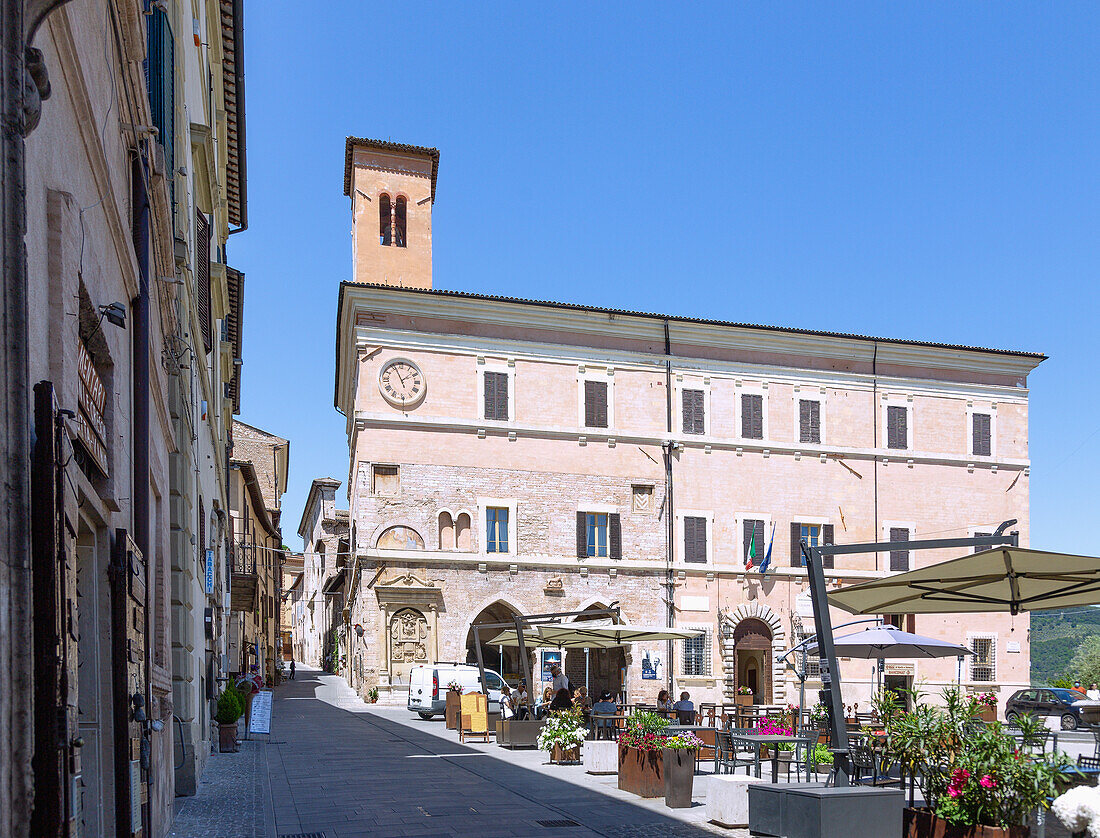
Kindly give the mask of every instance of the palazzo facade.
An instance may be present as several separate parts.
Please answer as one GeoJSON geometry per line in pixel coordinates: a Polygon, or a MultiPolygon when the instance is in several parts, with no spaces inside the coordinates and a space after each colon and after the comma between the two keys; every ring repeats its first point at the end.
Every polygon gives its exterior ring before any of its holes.
{"type": "MultiPolygon", "coordinates": [[[[797,662],[780,659],[813,625],[806,574],[797,543],[846,543],[987,534],[1010,518],[1026,547],[1029,534],[1028,375],[1044,357],[1038,354],[765,327],[432,289],[431,217],[438,163],[436,150],[351,138],[347,144],[345,191],[352,200],[355,280],[339,287],[335,405],[346,416],[350,456],[348,554],[321,574],[306,543],[306,576],[343,602],[340,667],[363,694],[376,687],[382,701],[404,702],[410,666],[420,662],[474,660],[472,625],[525,614],[620,606],[628,624],[702,628],[699,639],[565,656],[572,681],[647,701],[668,684],[700,701],[730,702],[739,687],[748,687],[758,703],[798,702],[797,662]]],[[[966,661],[890,661],[884,677],[889,686],[918,686],[930,693],[959,680],[966,688],[1009,692],[1029,682],[1028,616],[982,615],[895,617],[906,629],[967,644],[977,653],[966,661]]],[[[832,587],[952,558],[950,551],[838,556],[825,573],[832,587]]],[[[867,704],[874,679],[871,661],[841,660],[845,702],[867,704]]],[[[485,660],[509,679],[520,677],[515,649],[484,646],[485,660]]],[[[807,694],[820,686],[809,663],[807,694]]],[[[853,619],[834,611],[836,624],[853,619]]]]}

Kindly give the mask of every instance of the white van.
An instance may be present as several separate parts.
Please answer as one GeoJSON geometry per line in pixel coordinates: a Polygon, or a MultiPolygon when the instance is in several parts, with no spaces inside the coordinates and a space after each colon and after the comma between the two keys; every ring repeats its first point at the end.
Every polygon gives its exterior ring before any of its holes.
{"type": "MultiPolygon", "coordinates": [[[[409,696],[407,706],[410,711],[417,712],[420,717],[427,720],[445,713],[448,684],[455,680],[461,684],[464,692],[484,691],[481,686],[478,667],[470,664],[447,663],[415,665],[409,672],[409,696]]],[[[485,673],[488,689],[488,712],[498,714],[502,687],[505,682],[498,673],[487,668],[485,673]]]]}

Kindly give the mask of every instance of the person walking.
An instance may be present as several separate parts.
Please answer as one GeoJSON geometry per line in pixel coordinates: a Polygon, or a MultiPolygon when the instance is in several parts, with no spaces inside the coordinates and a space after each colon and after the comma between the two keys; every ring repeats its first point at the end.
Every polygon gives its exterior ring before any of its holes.
{"type": "Polygon", "coordinates": [[[295,675],[296,665],[294,660],[292,659],[290,663],[290,680],[295,680],[295,675]]]}

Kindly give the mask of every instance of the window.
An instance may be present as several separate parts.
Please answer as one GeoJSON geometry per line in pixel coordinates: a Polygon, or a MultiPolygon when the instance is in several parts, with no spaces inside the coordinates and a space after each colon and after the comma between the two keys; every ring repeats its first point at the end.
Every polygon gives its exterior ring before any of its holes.
{"type": "Polygon", "coordinates": [[[508,374],[504,372],[497,372],[485,371],[483,385],[484,393],[484,418],[498,420],[509,420],[509,409],[508,374]]]}
{"type": "Polygon", "coordinates": [[[577,516],[577,558],[621,558],[621,519],[618,513],[603,511],[578,511],[577,516]]]}
{"type": "Polygon", "coordinates": [[[821,443],[821,401],[799,399],[799,442],[821,443]]]}
{"type": "Polygon", "coordinates": [[[690,516],[685,516],[683,520],[684,532],[684,562],[705,563],[707,560],[707,521],[706,517],[690,516]]]}
{"type": "MultiPolygon", "coordinates": [[[[174,161],[175,117],[174,84],[175,73],[174,62],[174,38],[167,13],[159,8],[153,7],[149,19],[147,33],[147,47],[146,78],[153,126],[157,128],[156,141],[162,145],[165,156],[165,171],[174,173],[176,169],[174,161]]],[[[170,206],[174,201],[174,189],[175,177],[168,177],[170,206]]]]}
{"type": "Polygon", "coordinates": [[[398,196],[395,202],[394,213],[394,242],[396,246],[402,248],[406,247],[406,229],[407,203],[406,198],[402,196],[398,196]]]}
{"type": "Polygon", "coordinates": [[[743,555],[747,567],[751,561],[753,567],[759,567],[765,553],[764,540],[765,521],[757,519],[744,519],[743,524],[743,555]]]}
{"type": "Polygon", "coordinates": [[[584,380],[584,423],[586,427],[599,428],[608,428],[608,383],[603,381],[584,380]]]}
{"type": "Polygon", "coordinates": [[[486,553],[509,553],[509,509],[500,507],[486,507],[486,553]]]}
{"type": "Polygon", "coordinates": [[[763,396],[759,394],[742,394],[741,399],[742,414],[741,419],[742,438],[755,439],[763,439],[764,435],[763,428],[763,396]]]}
{"type": "MultiPolygon", "coordinates": [[[[800,546],[801,539],[805,539],[809,547],[828,545],[833,545],[834,527],[830,524],[791,522],[791,565],[795,567],[806,567],[801,551],[800,546]]],[[[822,558],[823,568],[830,569],[834,567],[834,556],[825,554],[822,558]]]]}
{"type": "Polygon", "coordinates": [[[705,434],[705,426],[704,391],[697,389],[683,389],[682,394],[682,410],[683,430],[684,434],[705,434]]]}
{"type": "Polygon", "coordinates": [[[472,549],[471,540],[471,519],[469,513],[460,512],[455,522],[455,535],[456,549],[459,551],[468,552],[472,549]]]}
{"type": "Polygon", "coordinates": [[[991,455],[991,415],[986,413],[972,413],[972,446],[974,455],[985,456],[991,455]]]}
{"type": "MultiPolygon", "coordinates": [[[[910,570],[910,554],[908,550],[890,550],[890,570],[893,572],[903,572],[910,570]]],[[[889,530],[889,542],[902,542],[910,540],[910,529],[901,527],[891,527],[889,530]]]]}
{"type": "Polygon", "coordinates": [[[488,689],[498,691],[502,688],[503,684],[500,678],[493,672],[486,670],[485,673],[486,685],[488,689]]]}
{"type": "Polygon", "coordinates": [[[970,681],[975,682],[994,682],[996,677],[996,671],[995,636],[968,636],[968,645],[974,653],[970,658],[970,681]]]}
{"type": "Polygon", "coordinates": [[[632,509],[633,513],[646,514],[650,513],[654,510],[653,499],[654,486],[650,485],[642,485],[636,484],[632,486],[632,509]]]}
{"type": "Polygon", "coordinates": [[[390,246],[392,242],[392,228],[391,205],[390,196],[384,193],[379,196],[379,232],[380,244],[383,246],[390,246]]]}
{"type": "Polygon", "coordinates": [[[452,514],[445,510],[439,513],[438,520],[438,526],[439,548],[442,551],[449,551],[455,549],[456,545],[454,520],[452,514]]]}
{"type": "Polygon", "coordinates": [[[372,494],[377,495],[398,495],[399,483],[399,470],[397,465],[373,465],[372,470],[372,494]]]}
{"type": "Polygon", "coordinates": [[[205,214],[196,208],[195,217],[195,260],[194,269],[200,325],[204,347],[208,353],[212,350],[212,322],[210,270],[211,258],[210,248],[211,242],[211,226],[205,214]]]}
{"type": "Polygon", "coordinates": [[[908,449],[908,409],[903,406],[888,405],[887,410],[887,447],[891,449],[908,449]]]}
{"type": "Polygon", "coordinates": [[[711,634],[709,628],[697,627],[704,630],[702,634],[695,637],[684,639],[681,658],[682,662],[682,674],[686,677],[711,677],[711,634]]]}
{"type": "Polygon", "coordinates": [[[892,626],[900,630],[910,633],[915,633],[916,628],[915,623],[915,614],[889,614],[883,616],[884,624],[892,626]]]}

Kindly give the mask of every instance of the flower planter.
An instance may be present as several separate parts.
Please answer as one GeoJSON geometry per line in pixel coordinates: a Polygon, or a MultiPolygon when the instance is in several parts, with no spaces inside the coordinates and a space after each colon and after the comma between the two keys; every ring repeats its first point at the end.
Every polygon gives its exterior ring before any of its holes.
{"type": "Polygon", "coordinates": [[[618,788],[645,798],[654,798],[664,796],[665,790],[662,751],[645,751],[620,744],[618,767],[618,788]]]}
{"type": "Polygon", "coordinates": [[[735,706],[752,706],[754,702],[753,695],[735,695],[735,706]]]}
{"type": "Polygon", "coordinates": [[[580,747],[564,748],[559,745],[554,745],[550,753],[550,760],[551,764],[575,764],[580,762],[580,747]]]}
{"type": "Polygon", "coordinates": [[[664,748],[662,754],[662,767],[664,775],[664,793],[666,806],[670,808],[690,808],[692,804],[692,794],[696,755],[696,750],[664,748]]]}
{"type": "Polygon", "coordinates": [[[982,705],[979,710],[978,717],[982,722],[992,722],[996,720],[997,716],[997,712],[995,707],[991,707],[987,705],[982,705]]]}
{"type": "Polygon", "coordinates": [[[445,713],[446,729],[457,729],[460,721],[461,705],[461,693],[453,690],[448,690],[446,697],[445,713]]]}
{"type": "Polygon", "coordinates": [[[237,739],[238,727],[236,722],[229,724],[225,724],[219,723],[219,751],[223,753],[230,753],[238,751],[237,739]]]}
{"type": "Polygon", "coordinates": [[[933,812],[923,809],[906,808],[903,812],[903,838],[1029,838],[1029,828],[1023,825],[1006,828],[985,825],[955,826],[936,816],[933,812]]]}

